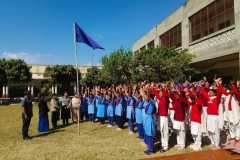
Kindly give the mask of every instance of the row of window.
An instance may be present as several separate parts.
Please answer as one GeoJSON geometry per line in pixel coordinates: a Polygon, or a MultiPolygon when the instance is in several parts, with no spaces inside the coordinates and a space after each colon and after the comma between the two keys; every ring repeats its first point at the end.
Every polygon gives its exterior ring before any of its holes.
{"type": "MultiPolygon", "coordinates": [[[[217,0],[212,3],[195,14],[189,18],[190,28],[190,41],[192,42],[218,31],[228,27],[234,25],[234,0],[217,0]]],[[[160,36],[161,46],[171,48],[176,48],[181,47],[182,43],[182,32],[181,23],[171,29],[160,36]]],[[[148,48],[153,48],[154,46],[154,41],[152,41],[147,44],[148,48]]],[[[142,50],[146,48],[145,46],[140,49],[141,50],[142,50]]]]}

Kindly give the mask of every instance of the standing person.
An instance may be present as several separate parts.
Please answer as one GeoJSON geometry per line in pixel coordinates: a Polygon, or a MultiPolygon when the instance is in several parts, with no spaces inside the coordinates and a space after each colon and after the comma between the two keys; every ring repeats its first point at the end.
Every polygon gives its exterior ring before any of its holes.
{"type": "Polygon", "coordinates": [[[134,110],[135,100],[132,96],[132,92],[130,89],[127,93],[126,102],[127,100],[127,112],[126,117],[128,120],[128,126],[130,130],[130,132],[129,132],[132,136],[134,133],[134,110]]]}
{"type": "Polygon", "coordinates": [[[70,102],[70,98],[68,97],[68,93],[66,92],[64,92],[64,95],[61,100],[62,104],[61,111],[61,117],[63,122],[63,126],[64,126],[68,125],[70,116],[70,107],[71,103],[70,102]]]}
{"type": "Polygon", "coordinates": [[[49,128],[48,113],[49,111],[47,103],[45,99],[45,95],[42,93],[41,95],[40,93],[39,104],[38,103],[39,111],[39,116],[38,131],[41,132],[46,132],[50,129],[49,128]]]}
{"type": "Polygon", "coordinates": [[[124,112],[123,114],[124,110],[124,106],[123,103],[124,103],[123,98],[119,91],[116,91],[116,95],[115,104],[116,104],[115,113],[116,123],[118,127],[117,130],[122,130],[124,123],[124,118],[123,116],[124,112]]]}
{"type": "Polygon", "coordinates": [[[158,114],[160,121],[160,125],[161,141],[162,147],[161,152],[164,152],[168,150],[169,131],[168,126],[168,107],[169,105],[168,100],[169,98],[166,93],[164,96],[164,92],[162,88],[161,90],[160,88],[159,93],[156,94],[156,95],[158,103],[158,114]]]}
{"type": "Polygon", "coordinates": [[[183,92],[179,91],[175,94],[173,101],[174,115],[174,122],[173,127],[176,131],[177,135],[177,145],[174,147],[177,147],[179,149],[184,149],[186,144],[186,134],[185,121],[186,107],[187,103],[187,99],[185,97],[183,92]]]}
{"type": "Polygon", "coordinates": [[[95,121],[95,99],[93,94],[92,93],[88,96],[87,100],[88,108],[88,116],[90,121],[93,122],[95,121]]]}
{"type": "Polygon", "coordinates": [[[201,117],[202,111],[202,107],[203,103],[201,98],[200,98],[196,95],[189,97],[188,101],[191,113],[191,132],[194,142],[195,143],[190,146],[194,151],[198,151],[201,150],[202,138],[202,128],[201,121],[202,115],[201,117]]]}
{"type": "Polygon", "coordinates": [[[143,121],[143,113],[142,115],[143,104],[144,102],[141,95],[139,94],[137,98],[136,96],[136,106],[135,111],[136,123],[138,131],[138,138],[142,139],[144,138],[144,134],[143,121]]]}
{"type": "Polygon", "coordinates": [[[27,92],[26,90],[25,95],[21,103],[22,109],[22,123],[23,121],[22,129],[22,135],[24,140],[26,140],[30,139],[30,137],[28,133],[29,128],[32,116],[33,116],[32,107],[32,99],[31,94],[28,90],[27,92]]]}
{"type": "Polygon", "coordinates": [[[57,122],[59,119],[58,105],[58,101],[56,95],[53,94],[50,102],[50,105],[51,119],[53,129],[56,129],[57,127],[57,122]]]}
{"type": "Polygon", "coordinates": [[[150,91],[146,91],[148,92],[145,92],[145,98],[146,104],[145,113],[146,113],[144,129],[145,133],[145,139],[147,147],[147,149],[144,153],[147,155],[150,155],[154,153],[154,145],[155,127],[154,121],[155,103],[153,101],[153,97],[151,96],[150,91]]]}
{"type": "Polygon", "coordinates": [[[107,101],[107,115],[109,123],[107,127],[110,127],[111,128],[113,124],[114,112],[114,99],[113,94],[109,92],[108,94],[107,101]]]}
{"type": "Polygon", "coordinates": [[[220,141],[220,136],[219,119],[219,115],[218,117],[219,112],[218,110],[220,98],[218,97],[219,95],[216,96],[216,92],[215,90],[211,88],[209,92],[209,95],[210,96],[206,95],[208,98],[208,106],[207,111],[208,115],[207,122],[207,128],[210,140],[211,140],[212,148],[215,149],[219,149],[220,141]]]}
{"type": "Polygon", "coordinates": [[[101,124],[104,124],[105,122],[105,96],[101,93],[99,92],[97,97],[96,98],[97,112],[97,117],[101,124]]]}
{"type": "Polygon", "coordinates": [[[80,105],[81,103],[80,98],[78,94],[76,94],[72,99],[71,103],[73,103],[71,105],[73,113],[72,111],[73,114],[72,115],[73,122],[79,122],[80,120],[80,105]]]}

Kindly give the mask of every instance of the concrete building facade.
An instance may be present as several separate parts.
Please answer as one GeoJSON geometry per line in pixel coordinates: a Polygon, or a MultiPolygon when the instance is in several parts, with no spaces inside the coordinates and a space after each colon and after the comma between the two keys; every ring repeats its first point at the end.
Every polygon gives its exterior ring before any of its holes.
{"type": "Polygon", "coordinates": [[[137,53],[144,49],[161,46],[168,47],[174,47],[178,49],[188,49],[190,53],[197,55],[193,60],[192,65],[197,68],[205,72],[213,73],[217,76],[223,76],[231,78],[238,77],[240,74],[240,0],[187,0],[187,2],[168,17],[159,24],[158,24],[134,44],[132,49],[134,53],[137,53]]]}
{"type": "MultiPolygon", "coordinates": [[[[48,79],[48,77],[44,77],[44,74],[47,67],[51,66],[53,65],[41,65],[33,64],[28,66],[30,66],[31,67],[30,71],[32,74],[32,79],[35,80],[44,80],[48,79]]],[[[93,67],[90,65],[79,65],[79,70],[81,74],[81,76],[84,78],[85,77],[87,73],[87,69],[93,67]]],[[[103,67],[100,65],[94,65],[95,67],[99,68],[103,67]]]]}

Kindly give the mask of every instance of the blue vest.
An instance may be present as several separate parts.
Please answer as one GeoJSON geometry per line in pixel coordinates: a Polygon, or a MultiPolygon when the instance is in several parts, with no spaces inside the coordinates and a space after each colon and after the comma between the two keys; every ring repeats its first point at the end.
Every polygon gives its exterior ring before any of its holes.
{"type": "Polygon", "coordinates": [[[120,116],[122,116],[123,112],[123,103],[122,105],[123,101],[122,97],[117,97],[116,102],[115,115],[120,116]]]}
{"type": "Polygon", "coordinates": [[[136,123],[139,124],[143,124],[143,113],[142,115],[143,103],[144,103],[143,100],[138,100],[137,103],[137,108],[136,106],[135,111],[136,123]]]}
{"type": "Polygon", "coordinates": [[[94,97],[88,97],[87,101],[88,99],[88,114],[94,114],[95,112],[95,103],[94,105],[95,100],[94,97]]]}
{"type": "Polygon", "coordinates": [[[101,96],[97,96],[97,115],[95,115],[99,118],[104,118],[105,116],[105,107],[104,100],[101,96]]]}
{"type": "Polygon", "coordinates": [[[144,130],[146,135],[149,136],[154,136],[155,134],[155,122],[153,117],[155,105],[153,101],[151,101],[147,103],[145,110],[145,121],[144,130]]]}
{"type": "Polygon", "coordinates": [[[107,116],[109,117],[113,117],[114,115],[114,105],[113,101],[109,101],[108,103],[107,110],[107,116]]]}
{"type": "Polygon", "coordinates": [[[133,97],[128,97],[127,100],[127,116],[126,114],[127,119],[134,119],[134,106],[133,108],[134,104],[134,100],[135,101],[133,97]]]}

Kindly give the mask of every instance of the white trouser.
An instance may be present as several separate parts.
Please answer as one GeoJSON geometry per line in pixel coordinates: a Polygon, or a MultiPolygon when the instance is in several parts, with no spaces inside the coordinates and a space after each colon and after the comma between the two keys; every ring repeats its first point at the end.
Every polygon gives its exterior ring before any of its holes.
{"type": "Polygon", "coordinates": [[[211,139],[211,144],[217,147],[219,147],[220,143],[220,136],[219,121],[219,117],[216,115],[208,115],[207,123],[207,127],[209,135],[210,141],[211,139]]]}
{"type": "Polygon", "coordinates": [[[236,126],[236,140],[240,140],[240,121],[236,126]]]}
{"type": "Polygon", "coordinates": [[[168,149],[169,134],[167,133],[169,133],[168,124],[168,117],[166,116],[159,116],[160,121],[160,125],[158,126],[160,126],[161,140],[162,148],[166,150],[167,149],[168,149]]]}
{"type": "Polygon", "coordinates": [[[172,126],[173,128],[174,122],[174,110],[169,110],[169,118],[172,126]]]}
{"type": "Polygon", "coordinates": [[[180,121],[176,121],[176,119],[174,122],[174,126],[173,126],[176,131],[177,135],[177,143],[179,147],[184,148],[185,148],[185,146],[186,140],[185,142],[186,135],[185,130],[185,126],[184,122],[180,121]]]}
{"type": "Polygon", "coordinates": [[[207,133],[207,115],[208,117],[207,111],[207,107],[203,107],[202,110],[202,116],[201,120],[202,130],[203,133],[207,133]]]}
{"type": "Polygon", "coordinates": [[[202,139],[202,131],[201,124],[196,122],[191,122],[191,132],[194,142],[193,147],[195,148],[192,148],[198,150],[201,149],[202,139]]]}
{"type": "Polygon", "coordinates": [[[220,130],[222,130],[224,125],[224,110],[223,105],[221,102],[219,105],[219,116],[218,114],[219,122],[219,126],[220,130]]]}

